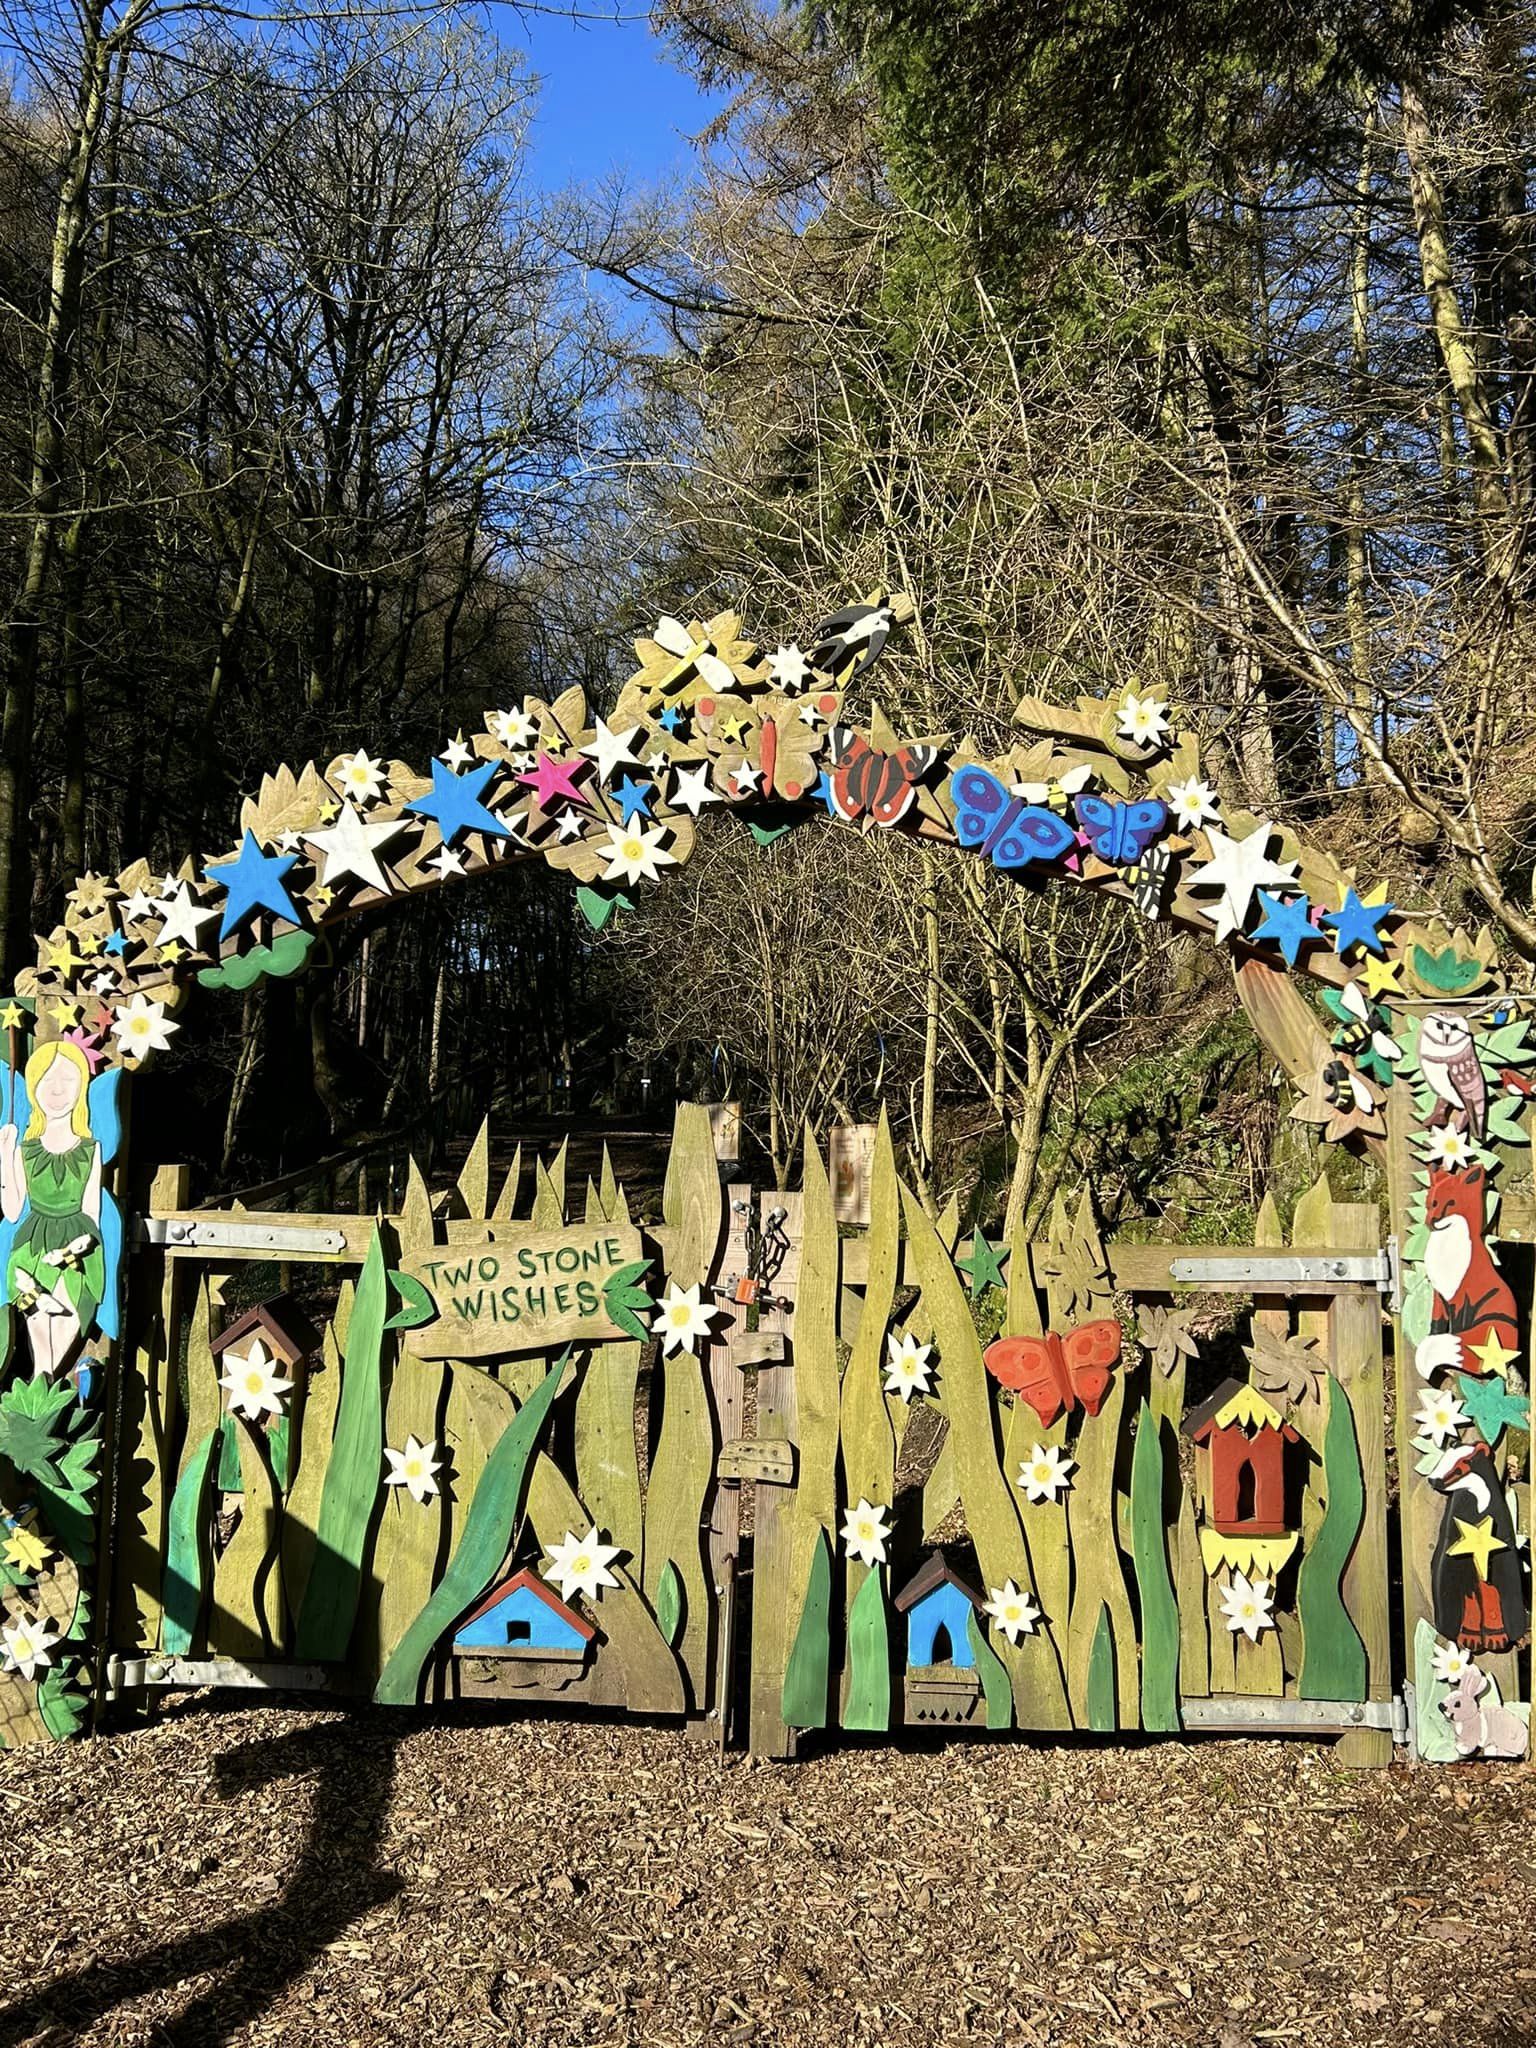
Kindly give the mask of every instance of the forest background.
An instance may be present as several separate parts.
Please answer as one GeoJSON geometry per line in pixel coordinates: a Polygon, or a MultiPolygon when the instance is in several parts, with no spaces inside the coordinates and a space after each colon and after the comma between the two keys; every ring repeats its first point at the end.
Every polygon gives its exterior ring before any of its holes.
{"type": "MultiPolygon", "coordinates": [[[[1536,10],[1360,1],[845,0],[828,7],[716,0],[659,7],[652,26],[720,111],[669,188],[551,191],[529,174],[533,82],[512,24],[471,9],[301,3],[261,13],[204,0],[0,0],[0,885],[6,972],[15,973],[79,872],[222,851],[263,772],[354,746],[420,763],[489,710],[579,683],[606,710],[655,616],[737,609],[769,648],[879,584],[911,591],[919,625],[868,679],[897,729],[1010,745],[1016,699],[1152,690],[1196,730],[1226,798],[1297,824],[1391,890],[1536,959],[1531,503],[1536,474],[1536,10]]],[[[809,829],[764,848],[727,820],[636,914],[597,936],[539,863],[345,928],[325,969],[228,1000],[145,1085],[178,1090],[180,1143],[207,1191],[251,1185],[317,1155],[441,1138],[499,1112],[668,1118],[673,1095],[740,1098],[764,1171],[790,1175],[801,1120],[862,1122],[888,1104],[912,1173],[984,1209],[1017,1162],[1032,1207],[1090,1173],[1110,1221],[1148,1217],[1185,1237],[1245,1237],[1262,1193],[1309,1179],[1308,1141],[1213,949],[1075,892],[1034,892],[890,834],[809,829]]]]}

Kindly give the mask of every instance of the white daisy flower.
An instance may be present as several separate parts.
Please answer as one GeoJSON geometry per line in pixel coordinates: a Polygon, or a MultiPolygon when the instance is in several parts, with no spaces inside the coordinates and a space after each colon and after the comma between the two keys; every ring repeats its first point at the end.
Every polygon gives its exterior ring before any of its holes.
{"type": "Polygon", "coordinates": [[[1020,1467],[1017,1483],[1031,1502],[1053,1501],[1070,1486],[1070,1473],[1075,1469],[1075,1462],[1061,1446],[1048,1448],[1036,1443],[1020,1467]]]}
{"type": "Polygon", "coordinates": [[[1197,776],[1168,786],[1162,793],[1175,824],[1188,832],[1220,820],[1219,798],[1209,784],[1197,776]]]}
{"type": "Polygon", "coordinates": [[[715,1313],[713,1302],[703,1300],[701,1284],[683,1290],[674,1282],[658,1306],[658,1319],[653,1328],[662,1338],[664,1354],[682,1349],[696,1354],[699,1341],[708,1338],[715,1313]]]}
{"type": "Polygon", "coordinates": [[[1042,1610],[1031,1596],[1021,1592],[1010,1577],[1001,1588],[990,1588],[990,1597],[982,1609],[996,1624],[1011,1643],[1017,1643],[1020,1636],[1034,1634],[1042,1617],[1042,1610]]]}
{"type": "Polygon", "coordinates": [[[1431,1164],[1453,1170],[1465,1167],[1477,1161],[1479,1154],[1477,1145],[1467,1132],[1448,1125],[1430,1129],[1422,1134],[1427,1158],[1431,1164]]]}
{"type": "Polygon", "coordinates": [[[656,880],[662,866],[676,864],[676,856],[664,847],[667,827],[660,825],[647,828],[637,822],[628,826],[608,826],[608,845],[598,847],[599,856],[607,859],[603,880],[634,883],[642,879],[656,880]]]}
{"type": "Polygon", "coordinates": [[[439,1494],[440,1488],[436,1476],[443,1462],[436,1459],[437,1440],[420,1441],[413,1435],[408,1435],[404,1448],[400,1450],[385,1446],[384,1455],[390,1466],[385,1483],[391,1487],[404,1486],[416,1503],[423,1504],[426,1500],[439,1494]]]}
{"type": "Polygon", "coordinates": [[[891,1532],[887,1519],[890,1511],[887,1507],[873,1505],[861,1497],[856,1505],[846,1511],[840,1536],[851,1557],[871,1566],[886,1561],[887,1545],[891,1532]]]}
{"type": "Polygon", "coordinates": [[[1454,1685],[1469,1671],[1475,1668],[1471,1657],[1458,1642],[1441,1642],[1434,1648],[1431,1660],[1435,1677],[1445,1683],[1454,1685]]]}
{"type": "Polygon", "coordinates": [[[30,1680],[53,1663],[52,1652],[61,1638],[49,1622],[43,1619],[31,1620],[24,1618],[16,1622],[0,1625],[0,1643],[3,1647],[3,1670],[18,1672],[24,1678],[30,1680]]]}
{"type": "Polygon", "coordinates": [[[1455,1394],[1444,1388],[1426,1387],[1421,1392],[1419,1405],[1415,1418],[1419,1432],[1441,1446],[1457,1435],[1469,1419],[1465,1407],[1455,1394]]]}
{"type": "Polygon", "coordinates": [[[1264,1579],[1252,1582],[1243,1574],[1234,1571],[1227,1586],[1221,1590],[1221,1607],[1229,1632],[1245,1634],[1250,1641],[1256,1642],[1263,1631],[1274,1627],[1272,1582],[1264,1579]]]}
{"type": "Polygon", "coordinates": [[[364,748],[339,758],[330,778],[337,789],[350,801],[361,807],[382,797],[385,762],[371,758],[364,748]]]}
{"type": "Polygon", "coordinates": [[[620,1555],[620,1546],[603,1543],[595,1525],[580,1539],[568,1529],[561,1542],[551,1546],[547,1564],[541,1576],[557,1585],[562,1598],[569,1601],[574,1593],[580,1593],[589,1600],[597,1600],[601,1588],[617,1586],[618,1580],[607,1567],[620,1555]]]}
{"type": "Polygon", "coordinates": [[[1116,729],[1119,736],[1136,744],[1147,746],[1160,743],[1169,733],[1168,704],[1149,695],[1140,696],[1128,691],[1121,703],[1117,718],[1116,729]]]}
{"type": "Polygon", "coordinates": [[[884,1390],[910,1404],[916,1394],[931,1392],[932,1380],[931,1345],[918,1343],[909,1331],[898,1337],[893,1333],[887,1336],[887,1358],[884,1380],[884,1390]]]}
{"type": "Polygon", "coordinates": [[[284,1397],[294,1382],[280,1376],[279,1367],[261,1339],[257,1337],[243,1353],[226,1354],[219,1384],[228,1392],[230,1410],[256,1422],[266,1415],[280,1417],[284,1408],[284,1397]]]}
{"type": "Polygon", "coordinates": [[[135,994],[127,1006],[118,1010],[110,1027],[126,1060],[142,1061],[150,1052],[167,1050],[171,1036],[180,1027],[166,1016],[166,1005],[141,993],[135,994]]]}

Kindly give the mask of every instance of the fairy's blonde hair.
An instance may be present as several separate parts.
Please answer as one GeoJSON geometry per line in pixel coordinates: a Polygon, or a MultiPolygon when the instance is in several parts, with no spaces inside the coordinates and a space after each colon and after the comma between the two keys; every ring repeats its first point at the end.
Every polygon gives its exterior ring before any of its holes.
{"type": "Polygon", "coordinates": [[[38,1085],[57,1059],[62,1059],[75,1068],[80,1078],[81,1088],[71,1112],[70,1125],[73,1134],[80,1138],[91,1138],[88,1098],[90,1067],[79,1046],[65,1040],[57,1040],[35,1049],[25,1064],[24,1075],[32,1110],[25,1134],[29,1139],[38,1137],[44,1130],[46,1117],[38,1102],[38,1085]]]}

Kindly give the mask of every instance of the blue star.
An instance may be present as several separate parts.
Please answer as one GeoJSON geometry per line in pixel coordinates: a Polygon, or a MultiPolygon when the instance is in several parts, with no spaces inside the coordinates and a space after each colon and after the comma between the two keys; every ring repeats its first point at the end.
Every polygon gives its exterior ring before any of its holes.
{"type": "Polygon", "coordinates": [[[1355,889],[1351,887],[1338,911],[1324,913],[1320,922],[1335,934],[1335,952],[1343,957],[1355,944],[1378,956],[1384,956],[1386,948],[1378,929],[1395,910],[1391,901],[1370,907],[1362,903],[1355,889]]]}
{"type": "Polygon", "coordinates": [[[115,931],[105,942],[103,950],[107,953],[115,955],[121,955],[125,954],[128,942],[126,934],[120,931],[115,931]]]}
{"type": "Polygon", "coordinates": [[[831,816],[839,816],[833,797],[831,778],[824,768],[819,774],[817,781],[807,793],[807,801],[821,803],[831,816]]]}
{"type": "Polygon", "coordinates": [[[627,826],[637,814],[650,819],[652,815],[650,806],[655,793],[654,784],[638,781],[626,774],[613,793],[621,807],[623,823],[627,826]]]}
{"type": "Polygon", "coordinates": [[[1263,919],[1250,936],[1255,941],[1268,940],[1278,945],[1288,966],[1294,967],[1303,946],[1319,942],[1320,935],[1310,920],[1310,903],[1305,893],[1288,902],[1271,892],[1259,889],[1258,900],[1265,910],[1263,919]]]}
{"type": "Polygon", "coordinates": [[[283,884],[283,877],[295,866],[298,855],[264,855],[253,833],[247,829],[238,855],[231,860],[207,864],[206,875],[211,880],[221,881],[227,892],[220,928],[220,940],[224,939],[255,910],[264,909],[298,926],[304,922],[283,884]]]}
{"type": "Polygon", "coordinates": [[[437,822],[444,844],[451,846],[462,832],[476,831],[507,839],[515,836],[512,826],[497,818],[480,800],[485,787],[498,770],[495,762],[485,763],[460,775],[435,758],[431,764],[432,789],[422,796],[406,802],[404,808],[437,822]]]}
{"type": "Polygon", "coordinates": [[[658,723],[661,728],[670,734],[676,735],[687,723],[686,714],[682,706],[674,703],[660,716],[658,723]]]}

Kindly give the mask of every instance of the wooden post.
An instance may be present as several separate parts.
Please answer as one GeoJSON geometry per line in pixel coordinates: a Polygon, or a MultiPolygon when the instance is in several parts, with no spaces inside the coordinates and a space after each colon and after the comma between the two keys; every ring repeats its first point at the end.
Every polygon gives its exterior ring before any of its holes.
{"type": "MultiPolygon", "coordinates": [[[[741,1339],[746,1338],[746,1306],[730,1300],[721,1304],[725,1320],[708,1353],[710,1387],[720,1443],[744,1434],[745,1398],[744,1369],[737,1359],[741,1339]]],[[[740,1545],[741,1486],[715,1484],[711,1501],[709,1536],[709,1555],[714,1587],[722,1588],[725,1559],[737,1556],[740,1545]]],[[[728,1291],[747,1266],[746,1227],[754,1194],[749,1183],[732,1182],[726,1189],[728,1208],[727,1233],[720,1265],[720,1282],[728,1291]]],[[[724,1722],[727,1701],[715,1701],[724,1722]]]]}
{"type": "MultiPolygon", "coordinates": [[[[1413,1674],[1416,1628],[1420,1619],[1433,1619],[1430,1570],[1441,1504],[1427,1479],[1415,1471],[1416,1455],[1411,1446],[1421,1389],[1400,1317],[1394,1319],[1395,1449],[1399,1499],[1400,1555],[1403,1636],[1402,1671],[1413,1674]]],[[[1407,1083],[1395,1082],[1388,1104],[1388,1181],[1390,1229],[1401,1251],[1410,1231],[1410,1209],[1417,1163],[1407,1141],[1414,1122],[1413,1092],[1407,1083]]]]}
{"type": "MultiPolygon", "coordinates": [[[[1332,1370],[1350,1402],[1364,1483],[1364,1520],[1343,1581],[1345,1604],[1365,1647],[1368,1673],[1367,1698],[1388,1700],[1393,1690],[1388,1582],[1385,1405],[1381,1302],[1374,1290],[1361,1289],[1335,1294],[1329,1309],[1328,1349],[1332,1370]]],[[[1332,1242],[1339,1250],[1375,1250],[1380,1242],[1380,1214],[1374,1204],[1335,1204],[1332,1211],[1332,1242]]],[[[1392,1737],[1386,1729],[1354,1729],[1342,1736],[1335,1753],[1340,1764],[1383,1767],[1392,1761],[1392,1737]]]]}
{"type": "MultiPolygon", "coordinates": [[[[794,1505],[793,1489],[760,1483],[755,1487],[752,1592],[752,1617],[749,1749],[756,1756],[785,1759],[795,1756],[798,1739],[782,1720],[782,1693],[787,1652],[789,1573],[794,1505]]],[[[758,1367],[756,1436],[761,1440],[796,1442],[796,1410],[793,1367],[789,1359],[758,1367]]],[[[758,1197],[765,1231],[769,1212],[778,1207],[786,1212],[780,1227],[789,1242],[780,1272],[768,1284],[769,1293],[794,1301],[800,1264],[802,1197],[797,1193],[765,1192],[758,1197]]],[[[759,1331],[793,1337],[793,1305],[787,1310],[765,1310],[760,1317],[759,1331]]]]}

